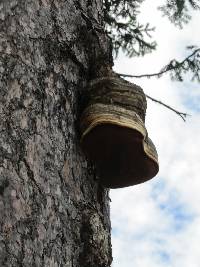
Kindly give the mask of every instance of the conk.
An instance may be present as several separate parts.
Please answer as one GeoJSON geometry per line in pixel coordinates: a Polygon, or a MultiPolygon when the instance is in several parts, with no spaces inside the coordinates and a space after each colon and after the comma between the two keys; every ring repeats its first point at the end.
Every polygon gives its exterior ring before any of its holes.
{"type": "Polygon", "coordinates": [[[158,162],[158,156],[154,145],[150,139],[144,124],[147,104],[145,95],[143,91],[140,87],[121,78],[117,75],[113,73],[113,77],[104,77],[91,81],[88,90],[88,100],[87,105],[82,114],[80,127],[81,129],[81,144],[84,151],[88,157],[95,163],[100,182],[104,186],[108,188],[120,188],[135,185],[146,181],[152,178],[157,174],[159,169],[158,162]]]}

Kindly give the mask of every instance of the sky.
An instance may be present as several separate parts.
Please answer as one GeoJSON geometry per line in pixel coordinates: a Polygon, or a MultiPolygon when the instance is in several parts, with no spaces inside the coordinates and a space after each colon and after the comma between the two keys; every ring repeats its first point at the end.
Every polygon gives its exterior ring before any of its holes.
{"type": "MultiPolygon", "coordinates": [[[[200,267],[200,171],[200,84],[193,82],[187,77],[184,82],[172,82],[168,74],[161,78],[141,79],[128,79],[142,87],[145,93],[166,103],[179,110],[190,114],[185,123],[173,112],[155,103],[148,100],[148,104],[146,120],[146,127],[150,137],[156,146],[159,156],[160,170],[157,176],[148,182],[128,188],[111,190],[111,217],[112,227],[113,267],[200,267]]],[[[135,74],[152,73],[158,71],[173,58],[182,59],[186,56],[185,46],[193,44],[200,45],[199,29],[200,21],[199,11],[193,13],[193,19],[181,31],[173,25],[156,9],[161,1],[157,0],[145,0],[140,17],[140,22],[149,22],[157,27],[154,36],[158,43],[157,51],[142,58],[128,58],[121,53],[115,62],[114,70],[120,73],[135,74]]]]}

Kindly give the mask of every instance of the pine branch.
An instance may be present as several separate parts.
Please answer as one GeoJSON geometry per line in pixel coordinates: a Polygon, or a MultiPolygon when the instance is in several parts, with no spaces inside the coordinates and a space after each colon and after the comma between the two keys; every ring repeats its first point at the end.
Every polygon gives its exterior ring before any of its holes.
{"type": "Polygon", "coordinates": [[[199,10],[200,9],[199,0],[166,0],[166,4],[162,5],[157,8],[161,11],[162,11],[163,15],[168,17],[171,22],[175,24],[174,25],[180,27],[178,28],[183,28],[183,25],[188,23],[191,20],[192,16],[190,15],[191,9],[195,10],[199,10]]]}
{"type": "Polygon", "coordinates": [[[152,36],[151,35],[155,28],[150,26],[148,22],[145,26],[138,21],[137,15],[139,14],[140,7],[143,0],[107,0],[103,0],[104,6],[104,14],[105,28],[107,33],[112,40],[114,56],[115,54],[116,58],[120,49],[129,57],[138,56],[143,56],[146,54],[151,52],[156,49],[156,42],[151,40],[152,36]]]}
{"type": "Polygon", "coordinates": [[[150,99],[150,100],[159,104],[174,112],[183,119],[184,123],[186,121],[186,117],[191,115],[189,115],[189,114],[181,112],[175,109],[159,100],[153,98],[148,95],[145,96],[150,99]]]}
{"type": "MultiPolygon", "coordinates": [[[[132,78],[142,78],[146,77],[147,78],[156,77],[160,77],[164,74],[168,72],[172,72],[171,75],[172,79],[177,79],[175,80],[181,81],[183,80],[182,75],[182,73],[187,73],[185,72],[190,71],[194,73],[194,75],[192,79],[196,78],[199,82],[200,78],[199,74],[200,68],[200,60],[199,62],[200,54],[200,48],[199,48],[197,49],[196,49],[188,56],[183,60],[180,62],[174,59],[172,60],[158,72],[150,74],[133,75],[127,74],[118,73],[120,76],[132,78]]],[[[193,49],[196,47],[192,46],[191,47],[187,47],[187,49],[193,49]]]]}

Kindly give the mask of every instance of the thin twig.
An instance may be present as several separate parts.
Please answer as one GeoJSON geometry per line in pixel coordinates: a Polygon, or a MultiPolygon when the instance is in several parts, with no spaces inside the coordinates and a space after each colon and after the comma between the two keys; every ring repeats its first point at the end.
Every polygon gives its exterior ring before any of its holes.
{"type": "Polygon", "coordinates": [[[150,78],[155,76],[159,76],[169,71],[169,68],[168,70],[164,70],[156,73],[148,74],[134,75],[126,74],[118,73],[118,75],[129,78],[150,78]]]}
{"type": "Polygon", "coordinates": [[[191,115],[189,115],[189,114],[181,112],[175,109],[159,100],[153,98],[148,95],[145,96],[154,102],[158,103],[158,104],[162,105],[168,109],[174,112],[183,119],[184,123],[186,121],[186,117],[191,115]]]}
{"type": "Polygon", "coordinates": [[[155,73],[149,74],[134,75],[118,73],[118,75],[125,77],[134,78],[145,78],[143,77],[149,78],[157,76],[158,77],[162,75],[163,74],[176,69],[180,68],[180,66],[183,66],[186,61],[187,61],[197,53],[200,52],[200,48],[199,48],[195,50],[187,57],[178,64],[169,67],[170,63],[164,67],[161,71],[155,73]]]}

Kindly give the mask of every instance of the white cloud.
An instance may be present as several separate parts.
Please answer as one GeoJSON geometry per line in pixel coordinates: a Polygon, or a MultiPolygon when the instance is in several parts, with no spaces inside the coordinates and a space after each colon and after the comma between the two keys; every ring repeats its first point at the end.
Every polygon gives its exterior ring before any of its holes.
{"type": "MultiPolygon", "coordinates": [[[[112,241],[113,245],[113,267],[151,267],[162,267],[166,266],[175,267],[200,267],[200,248],[199,244],[200,236],[200,176],[199,171],[200,149],[200,109],[199,105],[200,97],[200,84],[188,82],[181,83],[173,82],[166,76],[160,79],[130,80],[142,86],[145,92],[153,97],[157,98],[181,111],[192,114],[185,123],[174,113],[152,102],[148,101],[146,124],[148,131],[158,150],[160,163],[160,171],[156,178],[143,184],[128,188],[115,190],[111,190],[111,216],[113,231],[112,241]]],[[[173,57],[184,58],[184,48],[188,42],[199,44],[198,29],[200,18],[195,14],[193,19],[184,31],[179,32],[164,18],[160,19],[158,15],[154,15],[150,9],[154,10],[159,1],[155,0],[153,8],[152,2],[146,1],[145,8],[143,15],[147,21],[151,20],[153,25],[159,25],[157,32],[157,38],[160,44],[158,50],[153,54],[141,59],[129,59],[121,55],[115,65],[115,70],[121,73],[139,74],[157,71],[173,57]]]]}

